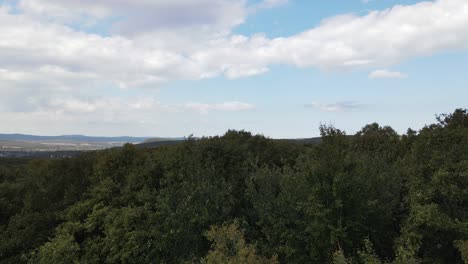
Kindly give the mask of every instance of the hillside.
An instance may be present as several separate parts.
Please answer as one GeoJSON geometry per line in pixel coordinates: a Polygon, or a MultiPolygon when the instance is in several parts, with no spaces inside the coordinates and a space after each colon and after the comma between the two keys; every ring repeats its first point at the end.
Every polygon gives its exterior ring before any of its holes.
{"type": "Polygon", "coordinates": [[[0,140],[5,141],[35,141],[46,142],[44,141],[53,142],[78,142],[101,143],[117,142],[132,143],[138,143],[143,142],[149,139],[148,137],[130,137],[126,136],[118,137],[96,137],[80,135],[72,135],[50,136],[43,136],[20,134],[0,134],[0,140]]]}
{"type": "Polygon", "coordinates": [[[143,144],[142,147],[149,146],[155,146],[168,144],[172,144],[181,139],[177,138],[172,139],[168,138],[154,138],[132,137],[125,136],[121,137],[94,137],[79,135],[49,136],[41,136],[18,134],[0,134],[0,157],[60,157],[75,156],[81,152],[86,151],[99,150],[123,146],[128,143],[137,144],[143,144]]]}

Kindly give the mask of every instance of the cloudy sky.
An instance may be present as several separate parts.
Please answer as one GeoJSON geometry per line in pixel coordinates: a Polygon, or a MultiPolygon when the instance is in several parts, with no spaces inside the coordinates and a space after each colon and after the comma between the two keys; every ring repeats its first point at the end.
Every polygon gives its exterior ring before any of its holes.
{"type": "Polygon", "coordinates": [[[75,134],[100,135],[164,136],[209,135],[221,134],[228,129],[243,129],[277,138],[309,137],[318,135],[319,123],[330,123],[353,134],[365,124],[375,121],[404,133],[408,127],[419,128],[434,121],[434,114],[451,112],[456,108],[468,106],[468,0],[443,0],[429,1],[407,0],[335,0],[319,1],[297,0],[0,0],[0,133],[24,133],[44,135],[75,134]]]}

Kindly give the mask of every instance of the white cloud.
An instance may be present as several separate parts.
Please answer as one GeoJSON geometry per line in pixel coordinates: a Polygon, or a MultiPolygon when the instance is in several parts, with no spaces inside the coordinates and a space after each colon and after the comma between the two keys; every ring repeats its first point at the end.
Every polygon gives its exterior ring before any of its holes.
{"type": "Polygon", "coordinates": [[[152,99],[123,100],[118,98],[100,98],[89,100],[70,98],[65,99],[61,98],[53,98],[46,102],[46,104],[39,106],[42,111],[52,111],[56,113],[77,114],[77,115],[84,114],[105,113],[117,116],[127,112],[142,110],[147,111],[158,111],[169,108],[152,99]]]}
{"type": "Polygon", "coordinates": [[[319,26],[290,37],[270,39],[263,35],[248,37],[229,33],[231,29],[245,18],[245,1],[202,1],[199,6],[208,8],[207,14],[202,12],[197,20],[195,33],[186,33],[192,30],[181,25],[151,22],[148,27],[138,27],[129,31],[133,34],[104,37],[74,30],[55,21],[38,20],[36,13],[47,12],[42,5],[52,4],[66,10],[74,10],[98,17],[116,15],[129,9],[125,23],[137,23],[136,10],[160,12],[168,5],[178,12],[170,12],[176,21],[195,5],[193,1],[179,0],[170,4],[166,1],[109,1],[39,1],[21,0],[23,6],[39,5],[22,14],[10,13],[5,7],[0,9],[0,68],[11,71],[22,71],[27,77],[46,65],[66,70],[71,75],[79,76],[85,72],[97,75],[94,81],[110,84],[117,84],[121,87],[157,86],[167,81],[179,79],[202,79],[223,75],[233,79],[265,73],[271,65],[284,64],[300,67],[315,67],[324,69],[359,68],[393,64],[407,58],[447,50],[468,49],[468,2],[464,0],[441,0],[406,6],[399,6],[383,11],[375,11],[361,17],[350,15],[338,16],[324,20],[319,26]],[[235,14],[228,22],[223,22],[224,15],[235,14]],[[232,4],[240,11],[229,11],[232,4]],[[204,27],[211,24],[223,25],[219,27],[204,27]],[[209,34],[198,34],[206,29],[209,34]],[[162,24],[168,29],[160,28],[162,24]]]}
{"type": "Polygon", "coordinates": [[[248,103],[235,101],[211,104],[196,102],[189,102],[182,104],[163,104],[152,98],[119,98],[115,97],[105,98],[100,97],[89,99],[70,97],[65,98],[61,97],[54,97],[52,98],[43,98],[40,100],[33,100],[36,98],[28,98],[25,102],[29,107],[19,110],[4,108],[3,112],[21,112],[25,113],[40,112],[44,113],[48,112],[55,115],[93,115],[97,116],[102,115],[114,116],[118,117],[127,116],[130,118],[139,112],[147,114],[189,112],[205,114],[209,112],[215,112],[219,111],[226,112],[233,112],[251,110],[256,107],[248,103]]]}
{"type": "Polygon", "coordinates": [[[115,18],[118,22],[113,28],[114,32],[126,35],[169,29],[180,28],[206,32],[205,27],[217,33],[228,32],[232,27],[242,23],[246,15],[246,1],[242,0],[173,0],[169,1],[163,0],[72,0],[65,1],[60,0],[20,0],[18,4],[19,9],[29,15],[61,22],[74,23],[85,23],[92,24],[106,18],[115,18]]]}
{"type": "Polygon", "coordinates": [[[235,101],[233,102],[225,102],[221,104],[208,104],[192,102],[185,104],[184,107],[185,108],[189,110],[194,111],[205,114],[211,111],[240,111],[251,110],[255,108],[255,106],[251,104],[241,102],[237,102],[235,101]]]}
{"type": "MultiPolygon", "coordinates": [[[[129,113],[142,112],[153,113],[160,112],[182,112],[186,111],[205,114],[209,112],[224,111],[233,112],[251,110],[256,107],[248,103],[235,101],[212,104],[196,102],[189,102],[182,104],[163,104],[152,98],[141,98],[127,99],[113,97],[109,98],[105,98],[83,99],[71,97],[65,98],[57,97],[41,100],[27,100],[30,106],[28,111],[23,110],[20,112],[48,112],[56,114],[86,115],[105,114],[112,116],[124,116],[129,113]]],[[[5,109],[5,111],[15,111],[10,109],[5,109]]]]}
{"type": "Polygon", "coordinates": [[[395,71],[391,71],[387,70],[383,69],[385,70],[376,70],[371,72],[368,76],[370,79],[383,78],[393,78],[398,79],[407,78],[408,76],[409,75],[399,72],[395,71]]]}
{"type": "MultiPolygon", "coordinates": [[[[311,67],[330,70],[363,68],[367,69],[384,68],[409,58],[428,55],[438,52],[468,50],[468,0],[441,0],[421,2],[413,5],[400,5],[381,11],[374,11],[362,16],[344,15],[327,18],[315,27],[288,37],[270,38],[260,33],[249,37],[233,33],[233,29],[244,21],[251,12],[248,0],[173,0],[93,0],[19,0],[14,12],[7,3],[15,2],[6,0],[0,3],[0,110],[12,113],[30,113],[39,106],[44,106],[50,98],[67,98],[78,101],[59,104],[65,114],[81,109],[99,109],[96,102],[80,105],[82,98],[98,98],[106,93],[97,92],[105,86],[117,93],[133,88],[155,89],[168,82],[175,80],[195,80],[218,77],[237,78],[263,74],[273,65],[289,65],[297,67],[311,67]],[[88,26],[105,27],[102,21],[115,21],[103,35],[86,32],[88,26]]],[[[192,103],[191,108],[201,112],[228,109],[224,104],[208,105],[192,103]]],[[[346,105],[316,104],[316,108],[332,111],[346,108],[346,105]]],[[[266,0],[260,4],[266,8],[278,6],[285,1],[266,0]]],[[[375,72],[369,76],[396,75],[390,72],[375,72]]],[[[95,118],[110,117],[96,112],[95,118]]],[[[134,115],[142,114],[143,110],[134,109],[134,115]]],[[[106,107],[116,102],[105,102],[106,107]]],[[[45,110],[44,115],[51,112],[45,110]]]]}
{"type": "Polygon", "coordinates": [[[2,129],[2,133],[57,134],[83,133],[93,135],[137,135],[146,136],[157,135],[174,136],[174,132],[178,135],[187,135],[196,131],[206,131],[203,126],[198,123],[207,118],[207,114],[218,112],[231,112],[246,111],[256,108],[252,104],[241,102],[225,102],[212,104],[196,102],[190,102],[179,104],[164,104],[152,98],[129,98],[107,97],[80,98],[70,96],[68,97],[39,98],[35,97],[22,99],[24,106],[16,110],[14,105],[1,105],[0,118],[7,126],[2,129]]]}
{"type": "Polygon", "coordinates": [[[309,104],[306,105],[306,107],[314,108],[315,109],[326,112],[339,112],[346,111],[362,107],[362,105],[356,102],[352,101],[344,101],[342,102],[341,102],[326,104],[318,102],[313,102],[309,104]]]}

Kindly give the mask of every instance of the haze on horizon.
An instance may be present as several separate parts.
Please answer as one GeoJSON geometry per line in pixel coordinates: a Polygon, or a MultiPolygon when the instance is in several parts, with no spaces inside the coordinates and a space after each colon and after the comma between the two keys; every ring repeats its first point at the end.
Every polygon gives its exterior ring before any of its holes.
{"type": "Polygon", "coordinates": [[[402,134],[409,127],[417,129],[433,122],[435,114],[451,113],[455,108],[467,108],[468,30],[468,0],[351,0],[347,1],[251,0],[120,0],[116,1],[104,0],[0,0],[0,133],[17,133],[41,135],[140,136],[178,137],[192,134],[196,136],[223,134],[228,129],[242,129],[276,138],[303,138],[317,136],[319,123],[330,123],[352,134],[366,124],[375,121],[392,127],[402,134]]]}

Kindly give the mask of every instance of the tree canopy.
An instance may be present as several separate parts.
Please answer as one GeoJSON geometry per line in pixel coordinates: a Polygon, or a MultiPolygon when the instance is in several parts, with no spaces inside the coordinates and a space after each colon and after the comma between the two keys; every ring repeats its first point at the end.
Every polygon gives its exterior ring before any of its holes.
{"type": "Polygon", "coordinates": [[[409,130],[402,136],[391,128],[374,123],[364,126],[356,135],[348,135],[333,126],[321,126],[322,141],[312,144],[300,144],[267,138],[244,131],[229,131],[222,136],[198,139],[191,138],[181,144],[141,150],[129,144],[122,148],[86,153],[78,157],[55,160],[36,159],[29,162],[0,159],[0,263],[363,263],[445,263],[449,264],[468,263],[468,111],[458,108],[452,114],[437,116],[437,122],[418,131],[409,130]]]}

